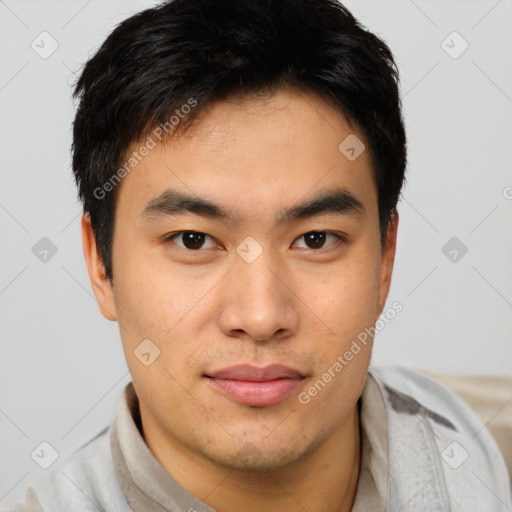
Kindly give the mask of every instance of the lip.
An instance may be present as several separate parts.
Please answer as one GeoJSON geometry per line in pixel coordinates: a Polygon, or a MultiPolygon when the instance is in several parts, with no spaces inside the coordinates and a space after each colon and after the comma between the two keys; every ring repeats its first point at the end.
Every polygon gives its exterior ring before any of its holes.
{"type": "Polygon", "coordinates": [[[274,405],[280,402],[290,395],[302,382],[306,378],[299,371],[281,364],[272,364],[261,368],[250,365],[237,365],[214,372],[205,376],[214,388],[240,404],[259,407],[274,405]]]}

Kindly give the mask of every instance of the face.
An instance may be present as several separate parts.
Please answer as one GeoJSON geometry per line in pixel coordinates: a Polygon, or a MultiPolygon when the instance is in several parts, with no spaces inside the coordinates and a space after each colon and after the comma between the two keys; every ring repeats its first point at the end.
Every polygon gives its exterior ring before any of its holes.
{"type": "Polygon", "coordinates": [[[387,247],[381,250],[376,191],[368,149],[350,160],[338,147],[351,134],[366,144],[362,134],[354,131],[336,110],[311,94],[281,91],[270,98],[216,103],[188,133],[153,148],[121,182],[116,206],[113,251],[113,288],[101,274],[90,226],[84,218],[84,247],[93,286],[104,316],[119,322],[124,351],[140,403],[145,436],[163,440],[179,450],[234,469],[268,469],[284,467],[312,452],[352,418],[366,379],[372,341],[355,349],[353,343],[364,329],[374,325],[386,299],[392,269],[397,219],[392,223],[387,247]],[[180,194],[191,196],[192,201],[180,201],[180,194]],[[252,367],[228,370],[237,364],[252,367]]]}

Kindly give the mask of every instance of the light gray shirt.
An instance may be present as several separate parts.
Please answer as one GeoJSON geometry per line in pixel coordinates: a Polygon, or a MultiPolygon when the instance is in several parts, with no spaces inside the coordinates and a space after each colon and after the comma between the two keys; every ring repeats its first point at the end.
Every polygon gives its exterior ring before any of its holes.
{"type": "MultiPolygon", "coordinates": [[[[419,372],[401,367],[387,367],[370,370],[360,401],[361,447],[361,469],[352,512],[418,512],[503,512],[512,510],[512,499],[508,473],[502,456],[493,438],[470,408],[453,393],[419,372]]],[[[134,511],[213,512],[213,509],[178,484],[156,459],[142,438],[138,398],[130,382],[120,398],[114,421],[88,443],[72,454],[61,468],[27,491],[26,501],[7,512],[127,512],[134,511]]]]}

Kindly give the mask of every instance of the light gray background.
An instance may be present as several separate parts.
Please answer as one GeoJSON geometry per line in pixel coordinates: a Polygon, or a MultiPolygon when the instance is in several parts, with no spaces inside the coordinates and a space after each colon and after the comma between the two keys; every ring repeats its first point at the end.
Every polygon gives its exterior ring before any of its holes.
{"type": "MultiPolygon", "coordinates": [[[[0,0],[0,229],[2,241],[0,273],[0,451],[0,503],[7,506],[21,499],[25,488],[45,473],[29,456],[42,441],[48,441],[61,455],[48,471],[59,465],[65,456],[109,423],[122,389],[129,380],[117,326],[101,317],[91,290],[82,253],[78,202],[70,168],[69,150],[74,109],[69,90],[75,73],[121,19],[153,3],[140,0],[38,1],[0,0]],[[44,60],[30,46],[46,30],[60,45],[53,54],[44,60]],[[31,251],[40,238],[49,237],[59,251],[44,264],[31,251]]],[[[389,43],[401,68],[404,111],[409,143],[408,181],[399,207],[400,223],[395,271],[388,306],[398,300],[405,309],[377,336],[373,364],[397,363],[452,373],[512,376],[512,68],[512,0],[459,1],[407,0],[346,1],[355,16],[389,43]],[[442,247],[455,235],[469,250],[455,263],[443,254],[442,247]],[[454,60],[443,48],[458,54],[464,42],[457,36],[447,37],[455,30],[470,44],[468,50],[454,60]]]]}

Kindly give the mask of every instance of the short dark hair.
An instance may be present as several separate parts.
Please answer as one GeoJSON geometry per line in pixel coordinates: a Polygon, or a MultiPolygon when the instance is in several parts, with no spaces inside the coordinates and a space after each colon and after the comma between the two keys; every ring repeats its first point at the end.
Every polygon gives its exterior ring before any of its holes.
{"type": "Polygon", "coordinates": [[[171,115],[180,120],[172,132],[186,131],[196,116],[217,101],[275,92],[284,89],[294,89],[317,94],[336,108],[361,130],[369,146],[378,195],[379,221],[382,245],[386,241],[389,222],[397,204],[405,176],[406,160],[406,139],[401,110],[398,70],[390,50],[384,41],[364,28],[345,7],[335,0],[172,0],[138,13],[119,24],[85,66],[75,86],[74,97],[80,99],[73,127],[72,165],[84,211],[89,212],[98,249],[108,278],[113,282],[112,243],[117,182],[130,170],[119,171],[127,156],[127,150],[159,126],[170,127],[171,115]]]}

